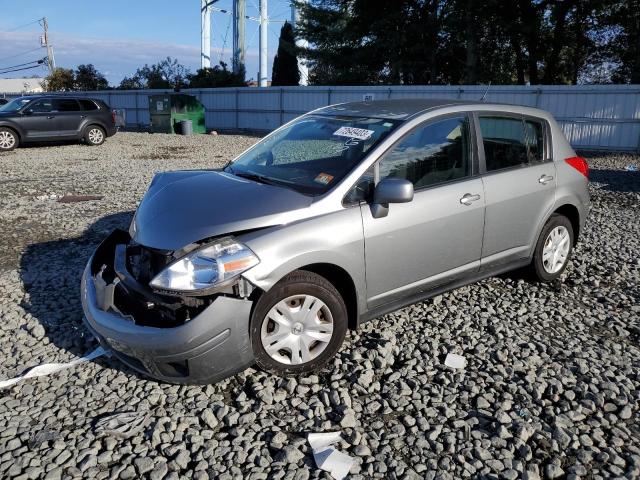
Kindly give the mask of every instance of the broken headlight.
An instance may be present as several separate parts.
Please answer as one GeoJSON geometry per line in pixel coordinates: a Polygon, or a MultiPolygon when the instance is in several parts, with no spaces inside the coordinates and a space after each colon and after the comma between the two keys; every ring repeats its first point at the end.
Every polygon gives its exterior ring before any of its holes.
{"type": "Polygon", "coordinates": [[[151,287],[179,291],[192,291],[205,290],[233,279],[245,271],[259,263],[258,257],[245,245],[236,241],[232,238],[224,238],[189,253],[183,257],[173,262],[157,275],[153,279],[150,283],[151,287]]]}

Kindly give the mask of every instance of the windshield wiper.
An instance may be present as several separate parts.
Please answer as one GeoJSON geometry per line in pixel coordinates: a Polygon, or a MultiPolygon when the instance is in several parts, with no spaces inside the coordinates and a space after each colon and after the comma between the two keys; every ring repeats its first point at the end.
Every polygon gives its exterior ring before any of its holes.
{"type": "Polygon", "coordinates": [[[272,185],[281,185],[281,182],[259,174],[250,172],[238,172],[231,170],[233,175],[251,180],[261,183],[272,185]]]}

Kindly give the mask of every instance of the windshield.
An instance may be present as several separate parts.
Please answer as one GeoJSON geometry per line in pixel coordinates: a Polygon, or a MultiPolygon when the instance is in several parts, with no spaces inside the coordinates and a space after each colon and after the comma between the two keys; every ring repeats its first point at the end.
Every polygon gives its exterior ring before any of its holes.
{"type": "Polygon", "coordinates": [[[266,183],[272,183],[292,188],[306,194],[317,195],[324,193],[334,186],[361,161],[368,152],[397,126],[399,122],[386,119],[313,115],[308,115],[298,119],[283,129],[264,139],[224,168],[227,172],[266,183]]]}
{"type": "Polygon", "coordinates": [[[31,98],[17,98],[0,107],[0,111],[5,112],[16,112],[32,100],[31,98]]]}

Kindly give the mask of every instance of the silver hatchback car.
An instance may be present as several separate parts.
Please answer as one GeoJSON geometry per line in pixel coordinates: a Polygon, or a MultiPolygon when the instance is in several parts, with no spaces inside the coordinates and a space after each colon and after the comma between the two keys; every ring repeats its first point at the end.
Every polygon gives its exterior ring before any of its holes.
{"type": "Polygon", "coordinates": [[[451,289],[516,268],[527,267],[538,281],[553,281],[563,273],[586,219],[589,203],[587,162],[576,155],[550,113],[533,108],[485,103],[408,99],[404,100],[341,104],[315,110],[279,128],[220,170],[166,172],[156,174],[133,219],[129,231],[116,230],[101,244],[87,264],[81,287],[86,324],[104,346],[132,368],[158,379],[178,383],[212,383],[255,364],[278,375],[306,373],[327,363],[340,348],[348,329],[355,329],[362,322],[451,289]]]}

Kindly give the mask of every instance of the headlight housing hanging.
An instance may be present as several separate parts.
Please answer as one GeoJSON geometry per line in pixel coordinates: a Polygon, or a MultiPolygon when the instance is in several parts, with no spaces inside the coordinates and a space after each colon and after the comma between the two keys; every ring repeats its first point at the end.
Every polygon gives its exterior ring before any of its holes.
{"type": "Polygon", "coordinates": [[[172,263],[152,279],[150,286],[157,288],[176,291],[189,292],[209,289],[217,285],[228,282],[259,263],[258,257],[245,245],[236,241],[232,237],[223,238],[192,251],[172,263]]]}

